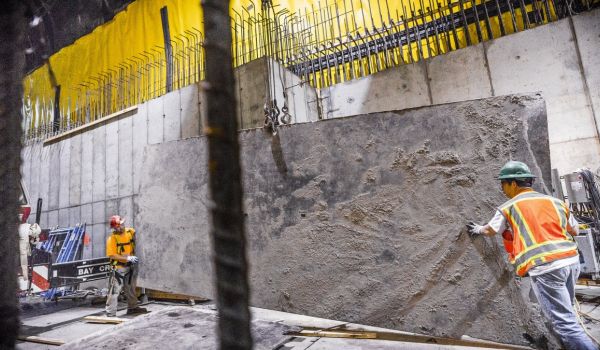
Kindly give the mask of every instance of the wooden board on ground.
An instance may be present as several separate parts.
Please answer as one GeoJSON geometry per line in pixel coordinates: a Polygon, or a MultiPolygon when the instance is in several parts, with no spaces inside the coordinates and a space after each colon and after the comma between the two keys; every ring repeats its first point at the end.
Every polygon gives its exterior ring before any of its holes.
{"type": "Polygon", "coordinates": [[[298,332],[294,331],[284,333],[287,335],[307,337],[338,338],[369,339],[373,339],[404,342],[456,346],[462,346],[486,349],[501,349],[522,350],[531,349],[530,347],[506,344],[486,341],[473,339],[458,339],[438,337],[416,334],[411,334],[391,332],[353,330],[339,329],[328,329],[326,330],[307,327],[298,332]]]}
{"type": "Polygon", "coordinates": [[[150,299],[158,300],[179,301],[184,301],[188,302],[191,301],[200,302],[207,301],[210,300],[202,297],[183,294],[179,294],[150,289],[146,289],[145,292],[146,296],[150,299]]]}
{"type": "Polygon", "coordinates": [[[124,322],[128,320],[128,319],[114,317],[98,316],[87,316],[83,318],[83,320],[89,323],[94,323],[113,324],[119,324],[124,322]]]}
{"type": "Polygon", "coordinates": [[[65,344],[65,342],[61,340],[58,339],[46,338],[35,336],[30,336],[18,335],[18,340],[43,344],[60,346],[61,345],[65,344]]]}

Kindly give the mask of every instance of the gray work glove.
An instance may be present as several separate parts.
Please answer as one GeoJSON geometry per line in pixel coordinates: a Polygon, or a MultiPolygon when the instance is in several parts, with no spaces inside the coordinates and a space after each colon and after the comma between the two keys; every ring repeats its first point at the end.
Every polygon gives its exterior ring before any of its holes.
{"type": "Polygon", "coordinates": [[[127,262],[129,262],[133,264],[137,264],[139,262],[139,258],[136,256],[135,256],[132,255],[127,257],[127,262]]]}
{"type": "Polygon", "coordinates": [[[471,236],[475,236],[483,234],[483,230],[484,226],[477,224],[471,221],[469,222],[466,224],[468,232],[471,236]]]}

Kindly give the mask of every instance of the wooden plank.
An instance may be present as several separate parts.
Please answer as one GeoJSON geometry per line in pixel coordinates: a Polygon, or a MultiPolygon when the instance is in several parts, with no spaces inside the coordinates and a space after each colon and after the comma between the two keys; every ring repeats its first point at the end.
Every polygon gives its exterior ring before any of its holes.
{"type": "Polygon", "coordinates": [[[342,338],[365,339],[376,339],[378,334],[374,332],[352,331],[325,331],[327,330],[320,331],[302,330],[299,335],[310,337],[319,337],[342,338]]]}
{"type": "Polygon", "coordinates": [[[94,323],[113,324],[119,324],[128,321],[128,319],[114,317],[98,316],[87,316],[82,318],[84,319],[83,320],[89,323],[94,323]]]}
{"type": "Polygon", "coordinates": [[[29,342],[59,346],[65,344],[65,341],[60,340],[58,339],[46,338],[35,336],[30,336],[18,335],[18,340],[29,342]]]}
{"type": "Polygon", "coordinates": [[[43,141],[43,147],[48,145],[59,141],[65,138],[73,136],[78,133],[82,132],[88,129],[92,128],[96,125],[118,117],[124,116],[126,114],[132,112],[131,114],[135,114],[137,111],[137,105],[135,105],[127,108],[104,117],[72,129],[65,132],[49,138],[43,141]]]}
{"type": "Polygon", "coordinates": [[[479,340],[446,338],[416,334],[389,332],[373,332],[358,330],[332,329],[317,329],[309,327],[305,327],[302,331],[296,332],[286,332],[285,335],[312,337],[346,338],[365,339],[374,339],[412,343],[435,344],[440,345],[463,346],[487,349],[504,349],[519,350],[532,349],[529,347],[509,344],[505,344],[479,340]]]}
{"type": "Polygon", "coordinates": [[[151,299],[169,300],[182,301],[188,301],[192,300],[197,301],[207,301],[208,299],[201,297],[182,294],[173,293],[156,290],[150,289],[146,289],[145,292],[146,296],[151,299]]]}

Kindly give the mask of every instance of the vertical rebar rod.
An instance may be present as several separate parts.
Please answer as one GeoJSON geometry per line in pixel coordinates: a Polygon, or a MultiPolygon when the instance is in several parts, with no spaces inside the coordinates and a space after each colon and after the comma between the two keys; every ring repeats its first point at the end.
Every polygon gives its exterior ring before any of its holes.
{"type": "Polygon", "coordinates": [[[469,30],[469,25],[466,16],[464,7],[463,0],[458,0],[458,1],[460,8],[460,12],[466,40],[467,46],[471,46],[472,42],[469,30]]]}
{"type": "Polygon", "coordinates": [[[489,40],[494,38],[493,33],[491,26],[489,14],[487,6],[487,2],[488,1],[484,0],[482,2],[483,8],[484,6],[485,22],[487,35],[487,39],[489,40]]]}
{"type": "Polygon", "coordinates": [[[505,36],[506,34],[506,32],[504,24],[503,15],[500,7],[499,0],[495,0],[496,9],[498,13],[497,16],[499,24],[501,36],[505,36]]]}
{"type": "Polygon", "coordinates": [[[250,326],[248,270],[246,252],[246,241],[244,227],[242,182],[238,140],[233,66],[223,62],[231,62],[231,45],[232,39],[229,16],[229,1],[217,0],[202,0],[205,24],[206,80],[204,87],[206,91],[208,109],[205,132],[208,142],[208,167],[210,190],[212,204],[210,210],[212,226],[211,232],[217,291],[217,304],[219,316],[218,325],[220,344],[220,349],[252,349],[250,326]]]}
{"type": "Polygon", "coordinates": [[[518,32],[519,31],[516,20],[514,8],[512,4],[512,0],[506,0],[506,2],[507,2],[510,14],[514,32],[518,32]]]}
{"type": "Polygon", "coordinates": [[[456,27],[456,21],[455,16],[453,10],[453,6],[449,0],[448,2],[448,7],[450,14],[452,30],[453,34],[454,44],[454,50],[459,49],[460,47],[460,43],[456,27]]]}
{"type": "Polygon", "coordinates": [[[478,15],[477,5],[475,0],[471,0],[471,8],[474,13],[475,17],[475,22],[476,32],[478,39],[478,43],[481,43],[483,40],[481,27],[480,22],[479,13],[478,15]]]}
{"type": "Polygon", "coordinates": [[[531,24],[529,20],[528,12],[527,11],[526,6],[523,0],[519,0],[519,4],[520,10],[522,17],[522,22],[524,26],[524,29],[528,29],[531,28],[531,24]]]}

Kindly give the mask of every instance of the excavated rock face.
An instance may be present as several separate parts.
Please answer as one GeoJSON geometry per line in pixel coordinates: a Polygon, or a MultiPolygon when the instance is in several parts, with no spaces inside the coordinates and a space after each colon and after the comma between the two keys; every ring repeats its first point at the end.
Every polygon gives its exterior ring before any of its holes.
{"type": "MultiPolygon", "coordinates": [[[[259,129],[241,132],[248,248],[251,267],[252,305],[274,309],[439,336],[458,337],[463,335],[515,344],[533,344],[537,347],[556,346],[555,340],[545,324],[536,304],[529,300],[528,279],[516,280],[498,238],[470,238],[464,228],[466,220],[489,221],[497,206],[506,201],[495,178],[502,165],[509,159],[525,161],[538,176],[538,191],[551,183],[547,129],[544,102],[539,95],[518,95],[367,115],[282,127],[275,138],[259,129]]],[[[204,137],[147,147],[137,212],[141,259],[140,283],[147,287],[208,296],[212,295],[211,253],[208,234],[205,141],[204,137]]]]}

